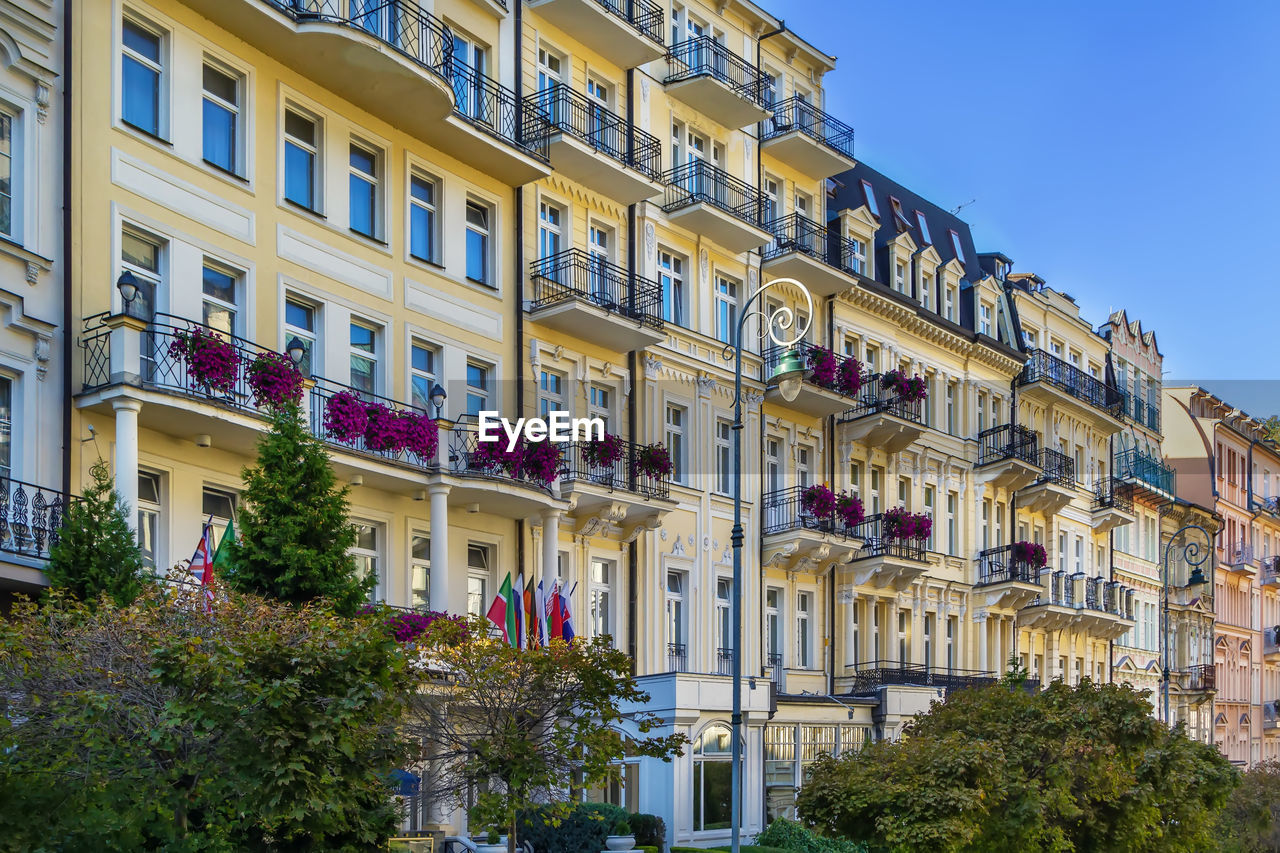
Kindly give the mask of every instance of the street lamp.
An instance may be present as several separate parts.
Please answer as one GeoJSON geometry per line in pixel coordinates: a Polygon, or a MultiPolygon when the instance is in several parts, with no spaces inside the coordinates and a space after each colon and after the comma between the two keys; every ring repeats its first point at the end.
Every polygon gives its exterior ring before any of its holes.
{"type": "Polygon", "coordinates": [[[286,351],[289,358],[295,367],[299,368],[306,353],[306,348],[304,343],[298,336],[294,336],[288,342],[286,346],[286,351]]]}
{"type": "Polygon", "coordinates": [[[439,383],[434,383],[429,393],[429,398],[435,409],[437,421],[441,417],[442,409],[448,395],[439,383]]]}
{"type": "Polygon", "coordinates": [[[788,348],[770,376],[769,385],[776,385],[781,396],[788,401],[795,400],[806,372],[804,360],[795,347],[807,332],[813,315],[812,295],[801,282],[790,278],[778,278],[762,285],[746,301],[737,324],[734,341],[725,347],[722,355],[725,360],[735,359],[733,439],[733,479],[734,521],[731,534],[733,552],[732,645],[731,788],[731,853],[740,853],[740,841],[742,786],[742,751],[741,742],[742,720],[741,696],[742,684],[742,550],[743,542],[741,478],[742,474],[741,435],[743,429],[742,398],[743,336],[747,321],[754,316],[760,318],[764,327],[759,337],[766,335],[778,346],[788,348]],[[769,316],[751,307],[768,288],[783,284],[794,285],[804,297],[806,304],[803,327],[796,329],[798,317],[790,307],[780,307],[769,316]],[[783,333],[793,332],[795,336],[784,338],[783,333]]]}
{"type": "Polygon", "coordinates": [[[1170,583],[1170,552],[1177,538],[1186,532],[1197,531],[1205,538],[1205,545],[1194,539],[1183,544],[1183,559],[1192,569],[1186,585],[1180,588],[1189,590],[1196,587],[1206,585],[1208,582],[1200,567],[1208,558],[1212,550],[1212,536],[1200,525],[1185,525],[1172,535],[1166,545],[1163,560],[1162,590],[1163,600],[1162,607],[1163,623],[1163,674],[1162,695],[1165,724],[1170,725],[1170,688],[1172,656],[1169,601],[1170,583]]]}
{"type": "Polygon", "coordinates": [[[132,272],[128,270],[124,270],[118,278],[116,284],[117,289],[123,301],[123,314],[128,315],[132,303],[136,298],[139,291],[139,287],[137,279],[132,272]]]}

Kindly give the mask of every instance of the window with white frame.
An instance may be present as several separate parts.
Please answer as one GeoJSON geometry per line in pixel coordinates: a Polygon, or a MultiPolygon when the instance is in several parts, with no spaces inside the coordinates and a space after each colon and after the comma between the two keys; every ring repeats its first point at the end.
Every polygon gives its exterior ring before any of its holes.
{"type": "Polygon", "coordinates": [[[225,489],[205,485],[202,491],[202,516],[210,520],[212,531],[212,547],[217,548],[228,525],[235,518],[238,499],[237,493],[225,489]]]}
{"type": "Polygon", "coordinates": [[[979,326],[978,331],[982,334],[990,336],[992,327],[991,324],[992,314],[990,305],[984,302],[979,305],[979,326]]]}
{"type": "Polygon", "coordinates": [[[738,313],[738,295],[739,285],[737,281],[724,276],[718,275],[716,279],[715,300],[715,314],[716,320],[715,337],[723,343],[732,344],[736,333],[738,313]]]}
{"type": "Polygon", "coordinates": [[[910,662],[908,650],[908,611],[899,608],[898,612],[897,639],[897,661],[901,663],[906,663],[910,662]]]}
{"type": "Polygon", "coordinates": [[[203,265],[202,276],[202,318],[205,325],[227,335],[236,335],[238,328],[238,297],[240,274],[206,258],[203,265]]]}
{"type": "Polygon", "coordinates": [[[431,390],[438,380],[439,361],[440,357],[438,347],[416,338],[411,343],[410,371],[411,393],[411,405],[426,411],[432,418],[437,414],[431,400],[431,390]]]}
{"type": "Polygon", "coordinates": [[[487,595],[490,573],[490,560],[491,554],[489,546],[468,542],[467,561],[468,576],[467,597],[467,614],[473,616],[482,616],[487,606],[487,595]]]}
{"type": "Polygon", "coordinates": [[[379,211],[381,201],[380,164],[382,156],[378,150],[364,143],[352,140],[349,146],[349,226],[351,230],[364,236],[377,239],[380,235],[381,225],[379,211]]]}
{"type": "Polygon", "coordinates": [[[613,621],[613,607],[616,564],[608,560],[592,558],[590,568],[589,603],[589,620],[592,637],[612,637],[615,632],[613,621]]]}
{"type": "Polygon", "coordinates": [[[614,434],[613,425],[612,388],[596,383],[592,383],[588,390],[588,403],[587,412],[589,418],[599,418],[604,424],[605,432],[614,434]]]}
{"type": "Polygon", "coordinates": [[[928,272],[922,272],[920,279],[920,301],[925,310],[933,311],[934,292],[935,284],[933,274],[928,272]]]}
{"type": "Polygon", "coordinates": [[[665,439],[667,448],[673,468],[671,477],[674,482],[685,483],[687,475],[688,463],[686,456],[685,433],[688,410],[681,406],[669,404],[666,406],[665,427],[665,439]]]}
{"type": "Polygon", "coordinates": [[[474,199],[468,199],[466,203],[466,277],[475,282],[492,286],[491,234],[493,210],[491,206],[474,199]]]}
{"type": "Polygon", "coordinates": [[[678,647],[677,652],[681,657],[686,653],[684,646],[686,641],[685,614],[685,598],[686,576],[683,572],[672,570],[667,572],[666,593],[666,615],[668,644],[678,647]]]}
{"type": "Polygon", "coordinates": [[[320,169],[318,165],[321,154],[321,142],[322,136],[320,118],[293,106],[285,109],[284,132],[284,199],[311,211],[320,212],[320,169]]]}
{"type": "Polygon", "coordinates": [[[384,580],[381,575],[381,563],[379,549],[381,538],[379,526],[372,523],[356,521],[354,525],[356,529],[356,543],[350,552],[355,564],[357,578],[363,581],[369,578],[374,578],[373,585],[369,593],[369,601],[376,602],[383,601],[386,593],[384,580]]]}
{"type": "Polygon", "coordinates": [[[721,494],[729,494],[732,488],[731,441],[732,429],[730,421],[723,419],[716,419],[715,450],[716,469],[715,490],[721,494]]]}
{"type": "Polygon", "coordinates": [[[440,183],[438,179],[417,171],[410,175],[409,196],[409,253],[415,259],[436,264],[440,263],[438,220],[439,190],[440,183]]]}
{"type": "Polygon", "coordinates": [[[729,728],[720,724],[712,724],[702,731],[694,741],[692,748],[692,766],[693,830],[698,831],[720,829],[728,825],[731,818],[732,736],[729,728]]]}
{"type": "Polygon", "coordinates": [[[678,326],[686,326],[686,313],[685,309],[686,299],[683,274],[685,259],[669,251],[660,249],[658,253],[658,261],[659,281],[662,289],[664,320],[678,326]]]}
{"type": "Polygon", "coordinates": [[[872,214],[878,218],[880,215],[873,187],[868,181],[864,180],[861,182],[864,200],[866,205],[872,214]]]}
{"type": "MultiPolygon", "coordinates": [[[[563,229],[564,211],[562,207],[547,200],[542,200],[539,205],[538,234],[538,259],[550,258],[558,254],[564,249],[563,229]]],[[[548,270],[546,274],[554,275],[557,271],[548,270]]]]}
{"type": "Polygon", "coordinates": [[[926,541],[926,548],[930,551],[936,550],[935,546],[936,528],[936,489],[933,485],[925,486],[923,495],[924,507],[924,514],[930,519],[930,533],[926,541]]]}
{"type": "Polygon", "coordinates": [[[945,389],[945,402],[946,428],[949,435],[957,435],[957,383],[953,382],[946,382],[945,389]]]}
{"type": "MultiPolygon", "coordinates": [[[[978,391],[976,397],[976,408],[979,434],[987,428],[987,413],[986,409],[987,403],[987,393],[984,391],[978,391]]],[[[993,422],[992,426],[996,425],[993,422]]]]}
{"type": "Polygon", "coordinates": [[[958,631],[958,619],[954,616],[948,616],[946,619],[946,646],[945,650],[947,671],[954,670],[956,660],[955,647],[958,631]]]}
{"type": "Polygon", "coordinates": [[[160,542],[162,510],[162,487],[161,474],[144,471],[138,471],[138,497],[135,515],[138,541],[144,567],[156,572],[161,565],[160,542]]]}
{"type": "Polygon", "coordinates": [[[884,469],[878,466],[870,466],[869,501],[870,514],[874,515],[880,513],[882,509],[882,488],[884,473],[884,469]]]}
{"type": "Polygon", "coordinates": [[[155,25],[130,14],[122,19],[121,88],[121,119],[127,124],[152,136],[165,137],[165,92],[167,84],[165,48],[168,34],[155,25]]]}
{"type": "Polygon", "coordinates": [[[538,399],[540,416],[546,419],[553,411],[566,411],[564,392],[564,376],[558,372],[547,370],[541,370],[539,377],[538,399]]]}
{"type": "Polygon", "coordinates": [[[952,245],[956,258],[962,263],[966,262],[962,241],[960,235],[954,230],[949,230],[949,235],[951,239],[952,245]]]}
{"type": "Polygon", "coordinates": [[[813,667],[813,592],[798,592],[796,596],[796,630],[797,636],[796,663],[797,667],[807,669],[813,667]]]}
{"type": "Polygon", "coordinates": [[[206,163],[231,174],[242,175],[244,158],[242,153],[243,137],[241,118],[242,100],[245,89],[243,75],[221,64],[206,58],[202,70],[202,138],[203,158],[206,163]]]}
{"type": "Polygon", "coordinates": [[[411,596],[410,605],[414,610],[430,610],[430,539],[427,533],[415,530],[411,535],[410,562],[410,592],[411,596]]]}
{"type": "Polygon", "coordinates": [[[798,444],[795,449],[796,485],[801,488],[807,488],[812,482],[812,460],[813,454],[811,446],[798,444]]]}
{"type": "Polygon", "coordinates": [[[157,302],[162,282],[162,253],[166,243],[160,238],[126,226],[121,232],[121,267],[133,273],[137,286],[137,294],[127,306],[122,306],[131,316],[151,321],[157,309],[157,302]]]}
{"type": "Polygon", "coordinates": [[[926,612],[924,616],[923,629],[923,663],[930,667],[933,667],[933,647],[935,614],[926,612]]]}
{"type": "Polygon", "coordinates": [[[904,295],[907,289],[906,284],[906,266],[903,262],[899,261],[894,263],[894,277],[893,282],[894,290],[904,295]]]}
{"type": "Polygon", "coordinates": [[[853,237],[849,237],[847,243],[849,270],[860,275],[867,275],[867,258],[866,243],[860,239],[853,237]]]}
{"type": "Polygon", "coordinates": [[[947,554],[955,557],[959,552],[959,546],[957,522],[957,516],[958,496],[956,492],[948,492],[946,501],[947,541],[947,554]]]}
{"type": "Polygon", "coordinates": [[[776,666],[782,664],[782,645],[781,608],[783,592],[779,587],[767,587],[765,594],[765,613],[764,626],[766,659],[765,666],[776,666]]]}
{"type": "Polygon", "coordinates": [[[378,366],[378,329],[370,324],[353,320],[349,325],[350,365],[350,375],[349,384],[354,388],[367,394],[377,394],[379,377],[378,366]]]}
{"type": "Polygon", "coordinates": [[[481,411],[490,410],[490,393],[492,366],[475,360],[468,360],[466,371],[466,414],[476,418],[481,411]]]}
{"type": "Polygon", "coordinates": [[[860,497],[861,491],[861,467],[859,463],[855,461],[850,463],[849,470],[849,485],[848,490],[851,495],[855,497],[860,497]]]}
{"type": "Polygon", "coordinates": [[[12,475],[13,445],[13,416],[12,412],[13,390],[13,381],[7,377],[0,377],[0,477],[7,481],[12,475]]]}
{"type": "Polygon", "coordinates": [[[284,320],[284,338],[286,347],[295,337],[302,343],[304,353],[298,369],[304,377],[312,375],[320,367],[316,360],[318,332],[317,315],[319,309],[311,303],[289,296],[285,301],[284,320]]]}
{"type": "Polygon", "coordinates": [[[16,228],[14,195],[16,190],[14,160],[15,156],[14,145],[14,133],[15,117],[0,110],[0,233],[14,237],[16,228]]]}
{"type": "Polygon", "coordinates": [[[953,285],[948,284],[945,288],[944,293],[944,315],[946,320],[957,323],[956,316],[957,290],[953,285]]]}
{"type": "Polygon", "coordinates": [[[925,244],[932,244],[932,239],[925,214],[919,210],[915,210],[914,213],[920,234],[925,244]]]}
{"type": "Polygon", "coordinates": [[[716,595],[715,599],[716,621],[716,635],[719,654],[721,660],[732,651],[732,638],[730,617],[731,613],[732,591],[732,582],[727,578],[716,578],[716,595]]]}

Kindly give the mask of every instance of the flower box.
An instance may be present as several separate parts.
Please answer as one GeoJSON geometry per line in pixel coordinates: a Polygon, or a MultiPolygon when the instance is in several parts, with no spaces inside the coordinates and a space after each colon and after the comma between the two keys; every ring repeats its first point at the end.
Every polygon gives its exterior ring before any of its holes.
{"type": "Polygon", "coordinates": [[[1019,541],[1012,544],[1012,558],[1014,562],[1025,564],[1034,569],[1043,569],[1047,564],[1047,552],[1043,545],[1034,542],[1024,541],[1019,541]]]}
{"type": "Polygon", "coordinates": [[[246,370],[246,380],[253,393],[255,406],[277,409],[286,404],[298,405],[301,401],[303,380],[301,375],[288,357],[279,353],[269,352],[262,352],[255,357],[246,370]]]}
{"type": "Polygon", "coordinates": [[[882,518],[884,539],[901,541],[926,539],[931,535],[932,521],[927,515],[911,513],[903,508],[895,508],[884,512],[882,518]]]}
{"type": "Polygon", "coordinates": [[[188,384],[192,389],[225,396],[231,394],[236,382],[239,356],[235,348],[216,333],[197,326],[188,332],[176,332],[168,348],[168,356],[187,366],[188,384]]]}

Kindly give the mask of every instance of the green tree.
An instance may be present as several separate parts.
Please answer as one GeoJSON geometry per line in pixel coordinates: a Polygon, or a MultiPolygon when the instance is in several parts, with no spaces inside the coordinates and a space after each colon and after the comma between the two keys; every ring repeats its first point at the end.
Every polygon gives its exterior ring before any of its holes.
{"type": "Polygon", "coordinates": [[[1270,440],[1280,442],[1280,416],[1273,415],[1265,419],[1264,428],[1267,436],[1270,440]]]}
{"type": "Polygon", "coordinates": [[[135,535],[128,524],[128,512],[115,489],[106,464],[100,459],[89,468],[92,482],[80,500],[71,502],[65,511],[63,525],[58,534],[58,541],[52,546],[46,573],[52,588],[62,589],[93,606],[104,592],[118,604],[127,605],[142,592],[145,581],[142,559],[135,535]]]}
{"type": "Polygon", "coordinates": [[[1086,679],[1074,688],[1057,681],[1041,694],[1025,691],[1014,676],[1001,685],[957,692],[908,724],[901,741],[875,743],[856,755],[819,761],[798,797],[798,808],[806,823],[869,845],[870,850],[1005,851],[1044,850],[1176,851],[1210,849],[1214,816],[1235,783],[1236,772],[1213,747],[1192,740],[1154,719],[1145,694],[1123,685],[1094,685],[1086,679]]]}
{"type": "Polygon", "coordinates": [[[238,590],[299,604],[322,598],[332,601],[339,613],[351,615],[366,598],[376,579],[359,577],[349,550],[356,542],[356,532],[348,518],[347,487],[338,487],[324,444],[307,430],[299,406],[290,404],[273,411],[270,431],[259,441],[257,466],[243,470],[244,504],[239,513],[240,539],[231,545],[230,565],[224,574],[228,583],[238,590]]]}
{"type": "Polygon", "coordinates": [[[509,827],[509,845],[515,849],[517,816],[537,806],[542,818],[556,822],[570,812],[570,780],[578,788],[592,788],[619,777],[621,759],[629,754],[669,759],[688,741],[683,734],[649,734],[662,724],[657,717],[636,709],[650,699],[630,677],[630,658],[604,638],[579,639],[570,644],[555,640],[549,646],[520,650],[489,636],[484,619],[469,621],[435,620],[420,640],[424,678],[405,721],[410,741],[425,744],[417,763],[423,778],[423,795],[439,803],[461,806],[467,790],[478,792],[469,813],[472,828],[509,827]]]}
{"type": "Polygon", "coordinates": [[[1257,764],[1241,775],[1240,784],[1231,794],[1218,816],[1217,833],[1221,841],[1221,849],[1227,853],[1269,853],[1280,849],[1280,762],[1268,761],[1257,764]]]}
{"type": "Polygon", "coordinates": [[[125,608],[106,600],[95,610],[57,591],[42,608],[22,603],[0,627],[0,694],[7,698],[6,716],[0,718],[0,850],[372,850],[384,843],[397,821],[387,777],[399,763],[401,744],[395,726],[413,682],[401,651],[382,629],[368,620],[339,617],[320,606],[293,606],[230,592],[207,613],[202,591],[154,586],[125,608]]]}

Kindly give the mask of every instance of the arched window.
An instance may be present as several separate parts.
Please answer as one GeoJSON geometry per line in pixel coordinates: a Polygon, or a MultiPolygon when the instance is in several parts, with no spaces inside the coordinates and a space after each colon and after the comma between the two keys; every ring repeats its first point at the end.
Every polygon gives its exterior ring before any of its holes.
{"type": "Polygon", "coordinates": [[[698,831],[728,829],[731,824],[731,730],[722,724],[717,723],[705,727],[693,742],[693,830],[698,831]]]}

